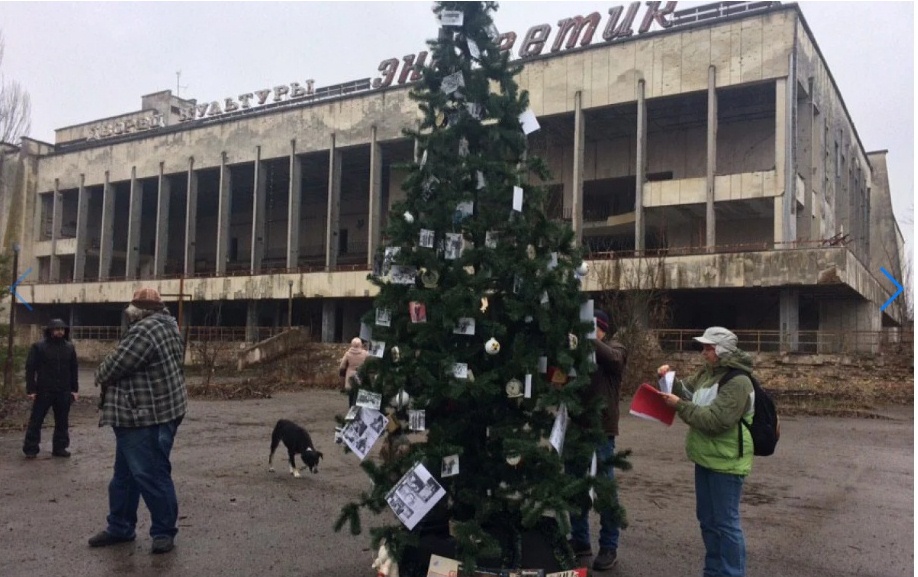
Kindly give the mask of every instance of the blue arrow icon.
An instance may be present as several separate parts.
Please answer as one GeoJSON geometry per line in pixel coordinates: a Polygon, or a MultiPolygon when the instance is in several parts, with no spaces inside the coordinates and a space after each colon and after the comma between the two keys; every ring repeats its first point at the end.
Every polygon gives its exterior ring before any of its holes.
{"type": "Polygon", "coordinates": [[[892,302],[895,299],[901,294],[903,290],[903,286],[895,279],[891,275],[884,267],[880,267],[881,272],[897,287],[897,291],[882,305],[880,310],[884,311],[892,302]]]}
{"type": "Polygon", "coordinates": [[[33,310],[30,304],[16,291],[16,287],[22,282],[27,275],[31,273],[32,269],[30,266],[10,287],[10,293],[16,297],[29,311],[33,310]]]}

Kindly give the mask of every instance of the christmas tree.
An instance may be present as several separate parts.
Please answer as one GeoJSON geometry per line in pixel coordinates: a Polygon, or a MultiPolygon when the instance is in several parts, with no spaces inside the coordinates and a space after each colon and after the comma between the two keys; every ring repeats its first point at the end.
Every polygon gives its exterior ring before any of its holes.
{"type": "MultiPolygon", "coordinates": [[[[596,443],[604,437],[599,422],[600,406],[585,406],[580,395],[596,365],[590,335],[594,329],[592,312],[579,284],[586,271],[570,227],[545,216],[546,192],[537,185],[548,177],[545,164],[527,153],[527,133],[537,126],[525,92],[520,92],[514,78],[522,66],[497,49],[498,32],[491,19],[496,3],[438,2],[433,10],[441,23],[437,39],[429,42],[432,60],[411,92],[423,115],[419,129],[405,131],[417,144],[417,154],[404,185],[406,199],[393,206],[378,269],[369,277],[380,289],[372,311],[362,320],[370,331],[370,356],[359,372],[361,397],[379,408],[358,408],[342,421],[347,444],[360,458],[373,486],[358,501],[345,506],[335,528],[348,524],[355,535],[361,531],[359,509],[396,516],[400,521],[372,529],[374,548],[383,540],[395,560],[407,560],[425,532],[447,522],[456,557],[467,572],[477,566],[519,568],[523,562],[523,535],[535,530],[543,533],[560,568],[570,568],[575,563],[565,537],[569,529],[568,513],[589,504],[591,489],[596,508],[613,506],[611,479],[586,475],[596,443]],[[382,463],[364,458],[377,437],[382,432],[386,453],[382,463]],[[566,461],[583,474],[565,474],[566,461]]],[[[427,571],[405,562],[401,574],[427,571]]]]}

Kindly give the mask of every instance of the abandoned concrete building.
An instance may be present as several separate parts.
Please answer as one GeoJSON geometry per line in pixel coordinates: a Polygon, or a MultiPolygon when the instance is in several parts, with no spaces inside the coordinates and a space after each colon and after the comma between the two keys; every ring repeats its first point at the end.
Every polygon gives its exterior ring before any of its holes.
{"type": "MultiPolygon", "coordinates": [[[[774,331],[783,350],[833,348],[835,335],[902,325],[905,312],[899,301],[880,311],[891,292],[880,267],[901,279],[904,240],[892,213],[885,150],[867,152],[799,6],[774,2],[724,3],[678,11],[669,3],[657,8],[635,4],[571,19],[571,26],[536,25],[526,34],[502,33],[501,45],[526,64],[518,80],[542,126],[529,137],[532,150],[550,163],[551,215],[570,221],[591,262],[586,291],[657,289],[666,293],[670,308],[668,328],[695,330],[717,323],[741,331],[774,331]],[[802,335],[823,334],[819,343],[802,335]]],[[[55,144],[23,138],[19,145],[3,145],[0,234],[21,246],[17,275],[32,270],[17,291],[32,306],[17,305],[18,323],[41,323],[60,315],[79,327],[118,326],[123,305],[140,284],[157,287],[184,324],[235,327],[253,341],[260,327],[304,326],[324,341],[345,341],[357,333],[360,316],[371,307],[374,289],[366,277],[384,237],[389,207],[403,194],[400,187],[416,149],[401,133],[420,116],[408,94],[415,65],[424,63],[425,53],[382,61],[377,77],[319,89],[306,80],[221,100],[187,100],[165,91],[141,97],[141,110],[56,130],[55,144]]]]}

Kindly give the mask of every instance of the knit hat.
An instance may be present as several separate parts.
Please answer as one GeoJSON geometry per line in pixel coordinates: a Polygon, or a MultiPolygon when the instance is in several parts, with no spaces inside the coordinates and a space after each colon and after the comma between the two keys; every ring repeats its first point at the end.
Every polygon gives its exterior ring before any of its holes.
{"type": "Polygon", "coordinates": [[[704,331],[703,335],[699,337],[694,337],[695,340],[703,344],[712,345],[715,347],[715,351],[718,357],[724,357],[736,351],[738,339],[734,333],[724,327],[710,327],[704,331]]]}
{"type": "Polygon", "coordinates": [[[67,329],[68,327],[67,323],[61,319],[55,318],[50,321],[46,327],[47,330],[51,330],[60,328],[63,329],[67,329]]]}
{"type": "Polygon", "coordinates": [[[609,332],[610,320],[608,314],[601,310],[595,310],[594,315],[596,322],[596,326],[600,329],[607,333],[609,332]]]}
{"type": "Polygon", "coordinates": [[[164,304],[158,291],[153,288],[140,288],[135,291],[131,302],[135,307],[146,310],[158,310],[163,308],[164,304]]]}

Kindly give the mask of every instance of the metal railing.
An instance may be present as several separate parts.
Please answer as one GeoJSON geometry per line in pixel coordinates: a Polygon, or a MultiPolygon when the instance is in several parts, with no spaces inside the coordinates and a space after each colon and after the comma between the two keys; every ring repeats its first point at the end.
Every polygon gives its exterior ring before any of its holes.
{"type": "MultiPolygon", "coordinates": [[[[884,352],[900,347],[913,349],[914,345],[914,332],[912,328],[890,328],[877,331],[852,331],[848,330],[830,331],[805,330],[786,333],[775,330],[736,330],[740,348],[751,353],[840,354],[866,354],[884,352]]],[[[189,341],[231,342],[244,343],[254,334],[256,343],[285,331],[286,327],[256,327],[250,330],[245,327],[188,326],[182,329],[189,341]]],[[[699,336],[703,331],[699,329],[657,329],[650,330],[665,352],[689,352],[698,350],[699,346],[693,337],[699,336]]],[[[73,340],[118,340],[123,332],[120,326],[75,326],[70,329],[73,340]]]]}

